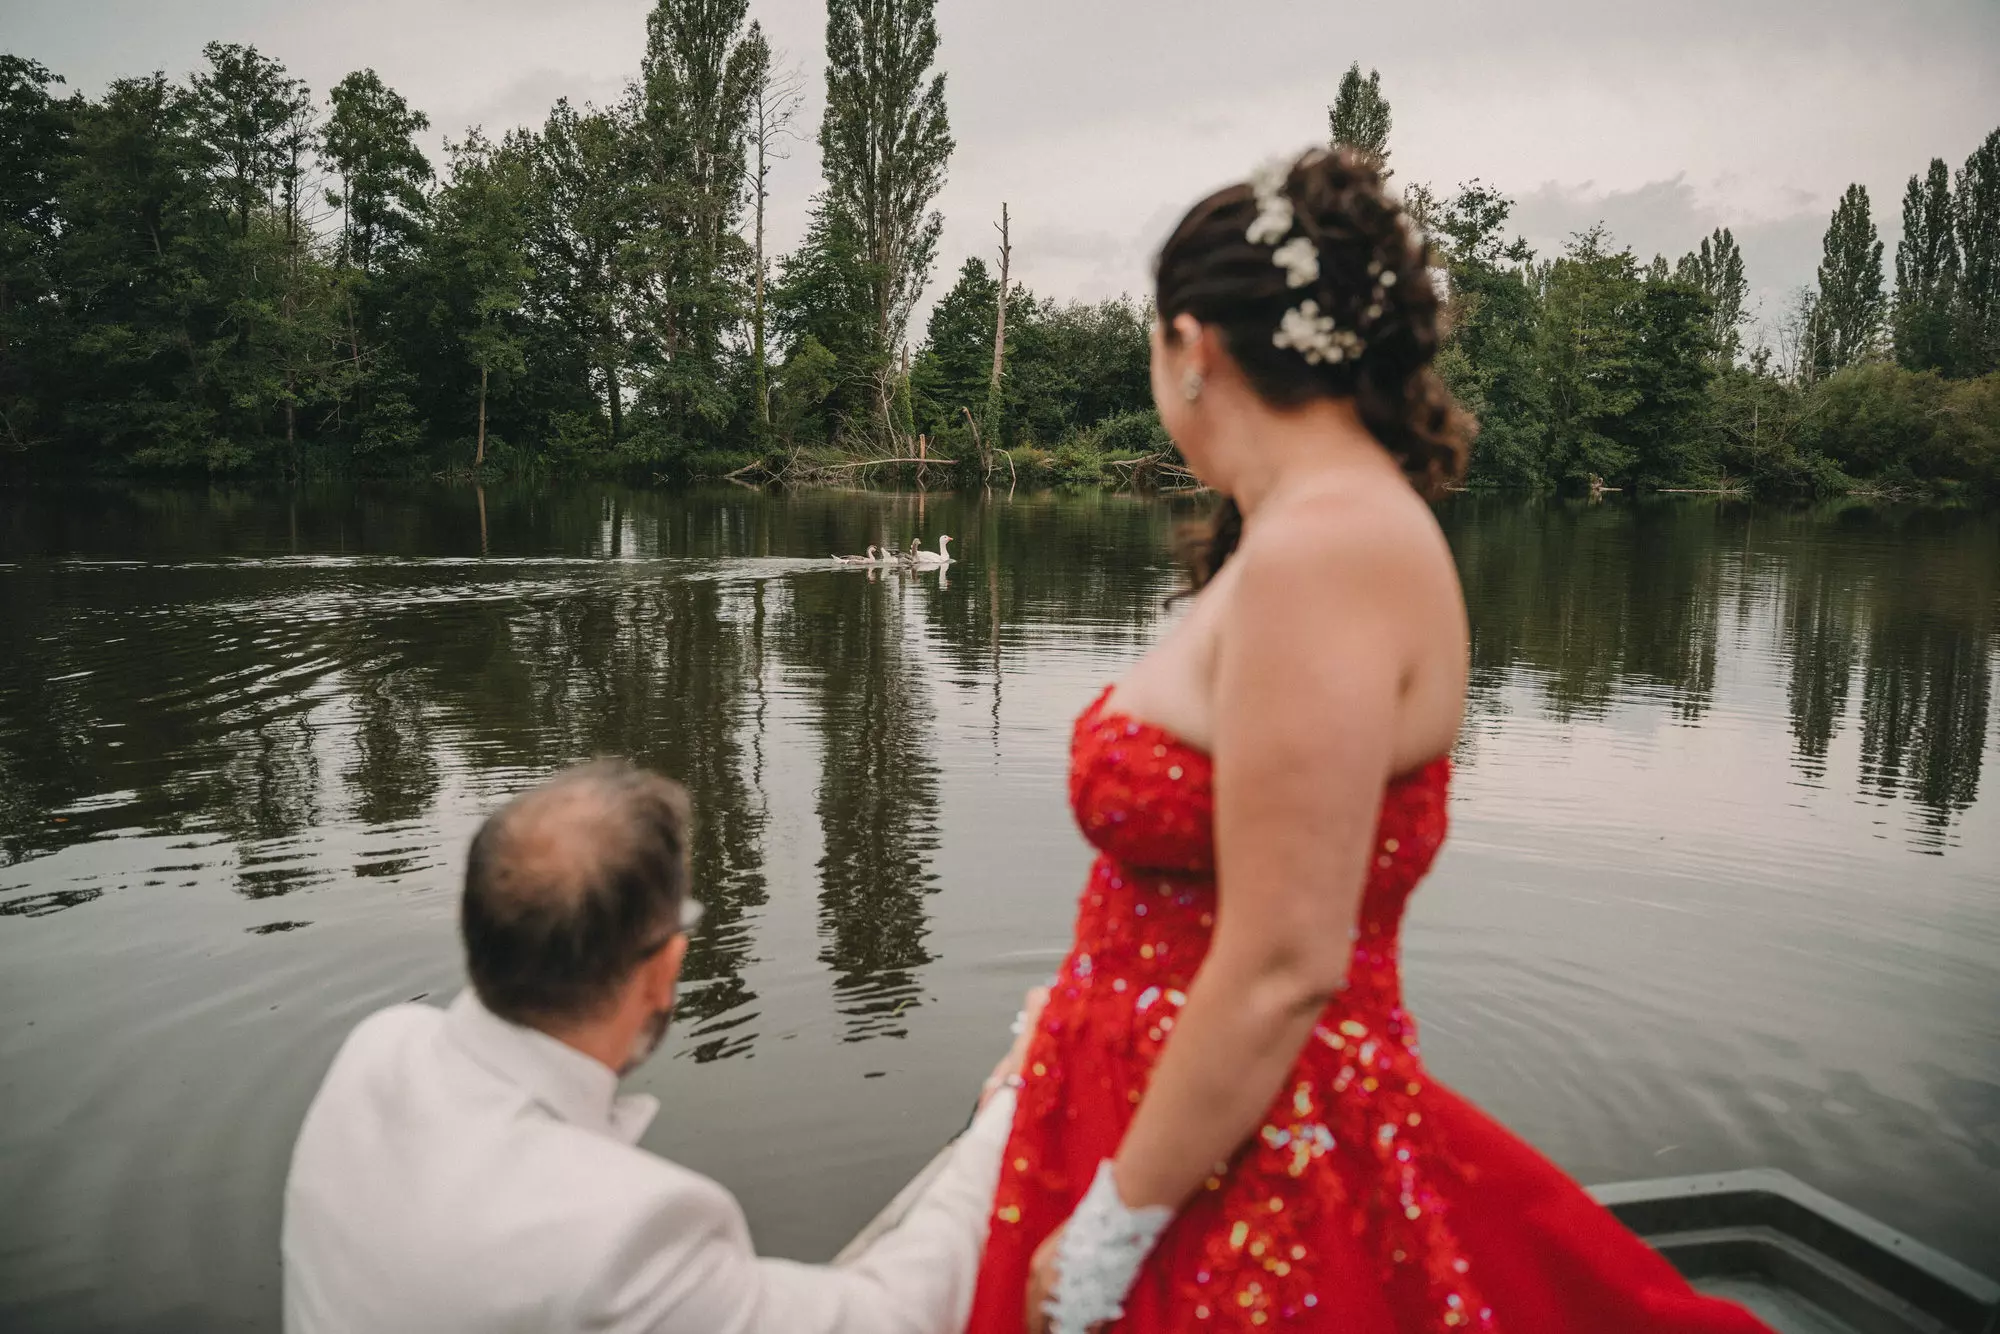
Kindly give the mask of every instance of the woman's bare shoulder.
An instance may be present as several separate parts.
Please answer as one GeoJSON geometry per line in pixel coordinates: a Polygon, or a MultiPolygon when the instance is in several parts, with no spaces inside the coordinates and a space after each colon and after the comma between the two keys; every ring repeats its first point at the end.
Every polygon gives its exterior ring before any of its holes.
{"type": "Polygon", "coordinates": [[[1241,550],[1244,580],[1259,582],[1269,579],[1295,581],[1308,571],[1336,585],[1352,583],[1365,587],[1386,576],[1436,576],[1441,560],[1447,569],[1451,559],[1440,529],[1427,504],[1399,479],[1370,479],[1358,485],[1328,486],[1279,500],[1247,527],[1241,550]]]}

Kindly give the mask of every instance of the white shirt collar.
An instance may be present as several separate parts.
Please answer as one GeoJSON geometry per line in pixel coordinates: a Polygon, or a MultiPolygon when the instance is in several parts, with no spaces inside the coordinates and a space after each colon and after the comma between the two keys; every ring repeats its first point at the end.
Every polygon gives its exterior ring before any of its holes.
{"type": "Polygon", "coordinates": [[[447,1008],[445,1031],[452,1042],[481,1065],[517,1086],[557,1118],[629,1144],[636,1143],[659,1109],[658,1099],[642,1094],[618,1095],[618,1076],[601,1062],[543,1032],[506,1021],[487,1009],[468,985],[447,1008]]]}

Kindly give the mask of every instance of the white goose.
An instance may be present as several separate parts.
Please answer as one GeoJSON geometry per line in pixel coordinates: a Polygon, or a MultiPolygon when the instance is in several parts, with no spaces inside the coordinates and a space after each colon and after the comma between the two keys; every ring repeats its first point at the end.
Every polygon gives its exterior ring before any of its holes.
{"type": "Polygon", "coordinates": [[[865,555],[835,555],[830,558],[836,563],[844,565],[863,566],[875,565],[884,563],[875,556],[877,548],[873,545],[869,545],[865,555]]]}
{"type": "Polygon", "coordinates": [[[936,553],[922,550],[920,544],[912,551],[912,563],[919,568],[940,568],[954,562],[949,553],[949,545],[953,539],[948,535],[942,535],[939,539],[939,549],[936,553]]]}

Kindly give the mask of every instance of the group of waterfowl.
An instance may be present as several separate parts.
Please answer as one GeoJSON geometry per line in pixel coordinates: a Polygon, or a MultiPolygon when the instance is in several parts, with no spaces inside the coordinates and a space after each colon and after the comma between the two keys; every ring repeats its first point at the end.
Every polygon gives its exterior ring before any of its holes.
{"type": "Polygon", "coordinates": [[[954,562],[948,550],[952,539],[949,535],[942,535],[938,540],[938,551],[925,551],[921,545],[921,539],[912,537],[907,551],[869,546],[865,555],[834,555],[831,560],[842,566],[910,568],[922,569],[942,567],[954,562]]]}

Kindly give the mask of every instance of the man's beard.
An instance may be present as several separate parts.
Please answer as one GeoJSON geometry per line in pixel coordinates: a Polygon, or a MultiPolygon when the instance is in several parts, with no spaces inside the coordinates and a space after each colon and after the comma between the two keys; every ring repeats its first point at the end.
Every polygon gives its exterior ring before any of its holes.
{"type": "Polygon", "coordinates": [[[629,1074],[649,1059],[659,1046],[667,1031],[675,1008],[670,1005],[649,1018],[636,1036],[631,1053],[618,1072],[621,1078],[629,1074]]]}

